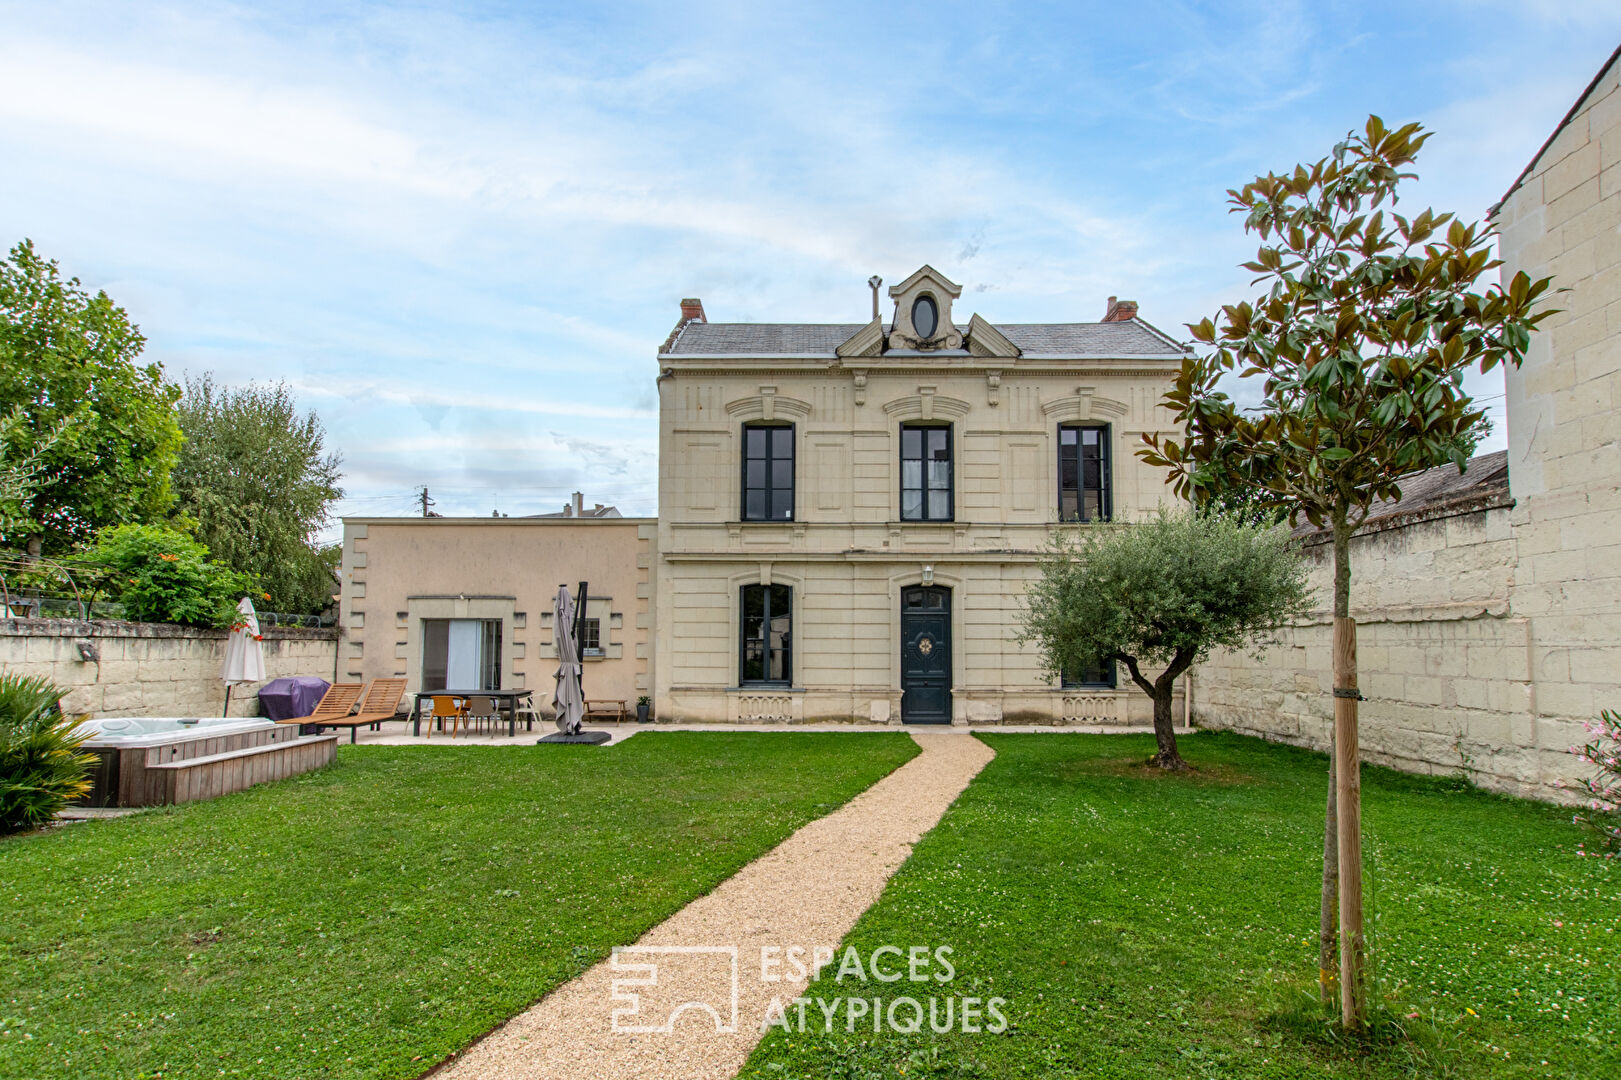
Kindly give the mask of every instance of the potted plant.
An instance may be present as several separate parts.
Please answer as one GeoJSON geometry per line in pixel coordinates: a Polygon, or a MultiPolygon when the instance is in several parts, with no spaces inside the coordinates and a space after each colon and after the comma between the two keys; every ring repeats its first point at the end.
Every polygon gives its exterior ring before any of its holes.
{"type": "Polygon", "coordinates": [[[642,695],[637,699],[636,708],[636,719],[638,723],[648,723],[649,719],[651,700],[648,695],[642,695]]]}

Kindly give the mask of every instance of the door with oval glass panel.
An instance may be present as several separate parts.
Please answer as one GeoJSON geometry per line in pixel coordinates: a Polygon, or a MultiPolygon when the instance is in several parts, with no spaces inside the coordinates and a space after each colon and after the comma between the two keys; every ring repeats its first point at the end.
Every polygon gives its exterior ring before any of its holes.
{"type": "Polygon", "coordinates": [[[900,622],[901,634],[901,718],[906,723],[951,723],[951,589],[939,586],[911,586],[902,590],[900,622]]]}

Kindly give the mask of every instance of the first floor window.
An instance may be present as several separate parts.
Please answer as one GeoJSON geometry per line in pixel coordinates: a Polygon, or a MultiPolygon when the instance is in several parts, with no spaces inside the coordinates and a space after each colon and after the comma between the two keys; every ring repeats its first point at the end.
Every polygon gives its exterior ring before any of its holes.
{"type": "Polygon", "coordinates": [[[901,429],[901,519],[908,521],[952,521],[954,515],[951,428],[943,426],[904,425],[901,429]]]}
{"type": "Polygon", "coordinates": [[[1109,428],[1101,426],[1064,425],[1059,428],[1059,518],[1066,522],[1107,521],[1111,517],[1108,445],[1109,428]]]}
{"type": "Polygon", "coordinates": [[[789,684],[792,678],[791,659],[792,640],[791,589],[788,585],[745,585],[741,592],[741,658],[740,685],[759,684],[789,684]]]}
{"type": "Polygon", "coordinates": [[[1116,686],[1116,670],[1114,662],[1104,662],[1087,665],[1066,666],[1061,675],[1061,687],[1065,689],[1080,688],[1112,688],[1116,686]]]}
{"type": "Polygon", "coordinates": [[[502,620],[496,619],[422,619],[421,623],[423,644],[421,691],[472,691],[501,689],[502,620]]]}
{"type": "Polygon", "coordinates": [[[789,425],[750,424],[743,428],[743,496],[742,519],[746,521],[787,521],[793,519],[794,503],[794,428],[789,425]]]}

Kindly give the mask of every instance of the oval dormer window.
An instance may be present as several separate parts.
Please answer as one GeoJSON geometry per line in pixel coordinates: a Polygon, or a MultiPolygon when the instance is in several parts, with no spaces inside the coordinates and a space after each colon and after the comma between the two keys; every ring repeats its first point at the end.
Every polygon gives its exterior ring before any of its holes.
{"type": "Polygon", "coordinates": [[[928,340],[934,336],[937,328],[938,314],[934,300],[927,296],[920,296],[914,302],[911,315],[914,330],[919,340],[928,340]]]}

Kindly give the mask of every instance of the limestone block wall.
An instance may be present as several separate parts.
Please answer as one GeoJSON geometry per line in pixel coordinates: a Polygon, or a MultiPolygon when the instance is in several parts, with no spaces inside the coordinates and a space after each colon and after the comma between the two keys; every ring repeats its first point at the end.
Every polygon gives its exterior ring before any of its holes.
{"type": "MultiPolygon", "coordinates": [[[[218,716],[224,704],[225,688],[219,678],[227,636],[225,631],[157,624],[51,619],[0,619],[0,671],[47,678],[68,691],[62,706],[69,713],[88,712],[98,717],[218,716]],[[83,660],[78,643],[87,640],[99,655],[99,661],[83,660]]],[[[308,674],[332,681],[336,664],[337,630],[266,627],[263,644],[268,678],[308,674]]],[[[231,692],[230,715],[255,716],[258,710],[258,684],[237,684],[231,692]]]]}
{"type": "MultiPolygon", "coordinates": [[[[1464,773],[1482,787],[1530,797],[1559,798],[1555,780],[1573,778],[1577,764],[1567,751],[1574,737],[1558,713],[1566,707],[1568,679],[1553,666],[1539,662],[1533,645],[1540,620],[1519,611],[1511,602],[1522,565],[1513,511],[1504,492],[1486,501],[1386,527],[1353,539],[1353,613],[1358,621],[1361,745],[1366,760],[1421,773],[1464,773]]],[[[1320,609],[1313,617],[1280,631],[1278,643],[1256,656],[1223,651],[1198,669],[1192,710],[1197,723],[1326,750],[1331,736],[1331,549],[1319,539],[1305,548],[1320,609]]]]}
{"type": "Polygon", "coordinates": [[[1533,278],[1551,277],[1559,291],[1550,300],[1558,309],[1534,336],[1522,367],[1505,374],[1510,479],[1520,560],[1510,595],[1514,612],[1531,620],[1530,662],[1536,678],[1536,720],[1551,745],[1568,745],[1583,738],[1582,724],[1604,708],[1621,708],[1621,402],[1621,64],[1612,64],[1596,81],[1494,213],[1505,282],[1521,270],[1533,278]]]}

